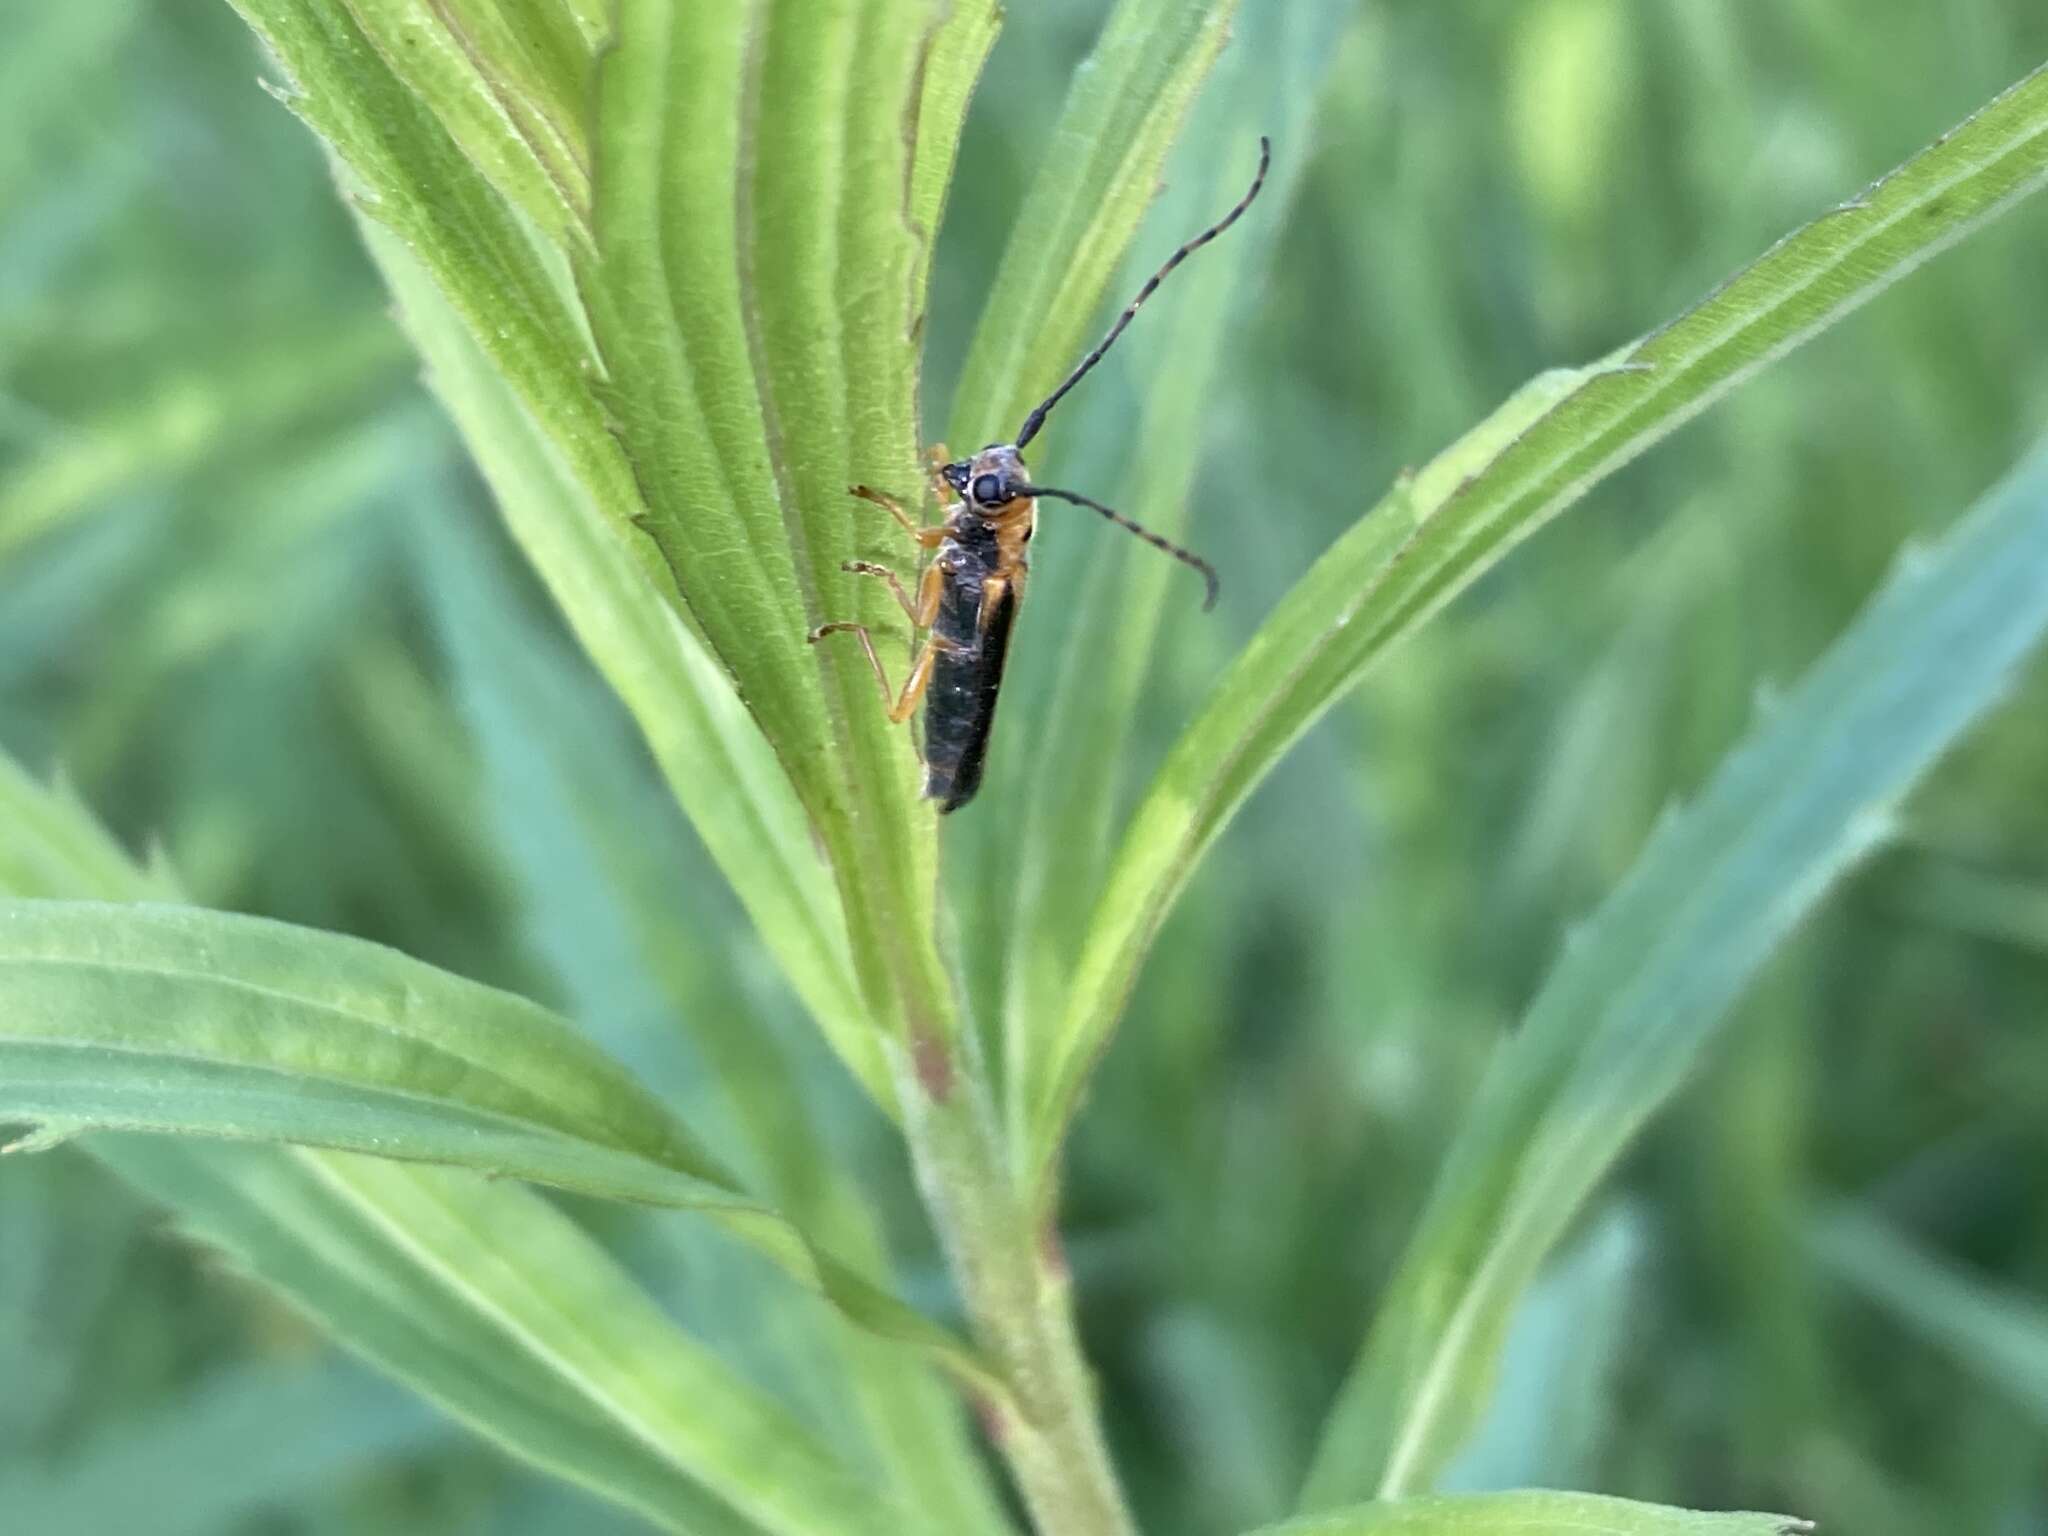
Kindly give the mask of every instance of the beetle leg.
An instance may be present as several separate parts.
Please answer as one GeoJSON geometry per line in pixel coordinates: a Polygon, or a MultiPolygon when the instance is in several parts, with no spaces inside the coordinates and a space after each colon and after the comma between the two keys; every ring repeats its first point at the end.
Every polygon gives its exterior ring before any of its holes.
{"type": "Polygon", "coordinates": [[[921,547],[934,548],[946,537],[942,526],[923,526],[913,520],[898,500],[888,494],[864,485],[849,486],[850,495],[884,508],[921,547]]]}
{"type": "Polygon", "coordinates": [[[928,687],[935,658],[942,651],[958,651],[960,647],[936,634],[929,636],[913,667],[900,694],[894,697],[885,671],[874,648],[867,626],[849,622],[836,622],[822,625],[810,632],[808,639],[813,645],[829,634],[841,632],[851,633],[857,638],[875,674],[890,723],[903,723],[917,707],[928,687]]]}
{"type": "Polygon", "coordinates": [[[884,581],[893,595],[913,622],[917,623],[918,609],[904,589],[897,573],[888,567],[865,561],[843,561],[840,569],[846,573],[867,575],[884,581]]]}
{"type": "Polygon", "coordinates": [[[937,615],[943,595],[945,572],[937,563],[927,567],[920,580],[917,598],[914,602],[906,592],[897,573],[887,567],[864,561],[842,562],[841,569],[849,573],[867,575],[884,580],[914,626],[920,629],[929,629],[937,615]]]}

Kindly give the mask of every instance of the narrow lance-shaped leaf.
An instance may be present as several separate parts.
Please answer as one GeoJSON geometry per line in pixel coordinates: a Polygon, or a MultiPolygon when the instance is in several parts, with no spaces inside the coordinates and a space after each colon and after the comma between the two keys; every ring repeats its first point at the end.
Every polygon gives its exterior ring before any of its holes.
{"type": "Polygon", "coordinates": [[[343,180],[365,211],[400,237],[413,251],[602,511],[624,526],[640,502],[633,476],[588,385],[590,355],[581,321],[551,262],[495,188],[482,176],[440,119],[397,77],[344,8],[316,0],[235,0],[236,7],[264,40],[286,73],[285,101],[318,134],[347,173],[343,180]]]}
{"type": "Polygon", "coordinates": [[[1813,1529],[1809,1522],[1782,1515],[1751,1512],[1725,1513],[1694,1511],[1590,1494],[1531,1490],[1515,1492],[1425,1497],[1377,1503],[1259,1528],[1248,1536],[1802,1536],[1813,1529]]]}
{"type": "MultiPolygon", "coordinates": [[[[659,1064],[648,1084],[659,1092],[680,1093],[679,1111],[721,1149],[736,1140],[749,1182],[823,1247],[886,1284],[892,1267],[877,1217],[812,1089],[816,1086],[786,1032],[764,1018],[732,963],[739,930],[703,884],[703,870],[602,681],[529,613],[470,518],[426,521],[416,530],[460,697],[482,756],[487,800],[518,880],[527,945],[559,981],[564,1004],[580,1025],[627,1063],[659,1064]]],[[[844,1455],[870,1453],[895,1498],[949,1531],[993,1533],[1007,1529],[991,1476],[953,1385],[903,1351],[778,1288],[758,1299],[792,1359],[803,1363],[805,1397],[844,1455]]],[[[700,1243],[678,1253],[693,1269],[700,1243]]]]}
{"type": "MultiPolygon", "coordinates": [[[[1262,135],[1272,139],[1274,158],[1259,199],[1241,223],[1178,272],[1147,309],[1141,332],[1125,338],[1125,368],[1143,381],[1141,412],[1109,429],[1131,437],[1126,484],[1099,492],[1146,527],[1179,541],[1208,441],[1204,423],[1230,317],[1258,301],[1259,282],[1306,155],[1313,110],[1353,8],[1344,0],[1246,11],[1169,166],[1170,181],[1113,293],[1126,298],[1170,249],[1227,210],[1251,182],[1262,135]]],[[[1053,1030],[1109,852],[1118,796],[1129,788],[1125,749],[1164,618],[1193,623],[1202,587],[1188,569],[1106,529],[1075,527],[1055,537],[1108,542],[1089,556],[1087,585],[1053,636],[1035,632],[1064,655],[1012,826],[998,831],[1012,849],[999,889],[1008,902],[995,929],[1008,935],[1004,1019],[1006,1108],[1020,1138],[1047,1063],[1042,1041],[1053,1030]]]]}
{"type": "MultiPolygon", "coordinates": [[[[587,150],[577,146],[575,121],[556,99],[552,114],[531,93],[539,83],[530,76],[515,84],[514,73],[525,63],[508,28],[479,26],[493,19],[492,8],[471,3],[468,15],[419,0],[344,0],[350,15],[393,74],[430,108],[481,175],[508,202],[564,248],[587,241],[590,192],[587,150]]],[[[548,13],[548,6],[534,6],[536,22],[548,13]]]]}
{"type": "Polygon", "coordinates": [[[2048,177],[2048,71],[2037,71],[1856,199],[1795,233],[1676,321],[1591,369],[1545,374],[1412,479],[1405,479],[1319,561],[1274,612],[1181,738],[1135,815],[1099,902],[1054,1047],[1056,1067],[1035,1110],[1033,1147],[1042,1189],[1079,1092],[1132,987],[1143,956],[1205,849],[1286,749],[1387,650],[1596,484],[1760,369],[2034,190],[2048,177]]]}
{"type": "Polygon", "coordinates": [[[968,103],[1002,24],[1002,11],[996,0],[952,0],[944,19],[933,28],[920,63],[921,83],[907,213],[917,240],[911,287],[922,324],[930,258],[952,177],[968,103]]]}
{"type": "Polygon", "coordinates": [[[1374,1493],[1386,1498],[1426,1491],[1483,1411],[1512,1309],[1552,1247],[1640,1126],[1672,1097],[1748,980],[1839,877],[1889,832],[1892,808],[1951,744],[2004,697],[2018,665],[2048,630],[2048,450],[2043,450],[1930,551],[1910,553],[1890,584],[1716,773],[1696,803],[1664,822],[1621,885],[1575,937],[1486,1077],[1330,1421],[1303,1502],[1311,1509],[1374,1493]]]}
{"type": "Polygon", "coordinates": [[[393,237],[371,230],[366,240],[398,301],[400,318],[430,366],[430,381],[459,427],[511,531],[607,682],[632,712],[675,796],[828,1041],[880,1107],[893,1111],[894,1093],[854,980],[838,898],[789,781],[725,675],[636,562],[634,549],[604,517],[491,366],[414,258],[393,237]]]}
{"type": "Polygon", "coordinates": [[[753,1244],[864,1326],[930,1350],[948,1367],[985,1386],[988,1382],[964,1344],[810,1245],[784,1218],[751,1198],[632,1077],[545,1009],[363,941],[202,909],[0,900],[0,1119],[315,1145],[474,1168],[600,1195],[699,1210],[753,1244]]]}
{"type": "MultiPolygon", "coordinates": [[[[903,1511],[887,1510],[749,1384],[675,1330],[589,1238],[532,1192],[453,1171],[304,1149],[98,1134],[84,1138],[86,1148],[130,1182],[178,1212],[195,1234],[226,1250],[356,1351],[517,1455],[638,1510],[659,1527],[693,1536],[733,1536],[769,1528],[839,1533],[918,1528],[903,1511]]],[[[75,803],[43,790],[0,753],[0,894],[145,899],[167,888],[169,876],[137,870],[75,803]]]]}
{"type": "Polygon", "coordinates": [[[623,0],[615,43],[600,59],[595,134],[595,255],[579,263],[578,279],[602,366],[608,423],[625,449],[644,503],[639,523],[660,547],[696,623],[763,727],[814,817],[829,820],[843,795],[832,767],[817,671],[803,644],[806,614],[745,338],[735,254],[738,241],[734,171],[753,8],[736,0],[713,0],[683,12],[669,0],[623,0]]]}
{"type": "Polygon", "coordinates": [[[1226,40],[1236,0],[1120,0],[1083,63],[1041,154],[1041,168],[1027,192],[972,341],[948,420],[951,446],[961,451],[1012,438],[1025,415],[1082,355],[1107,284],[1133,237],[1156,188],[1161,167],[1197,90],[1226,40]]]}
{"type": "MultiPolygon", "coordinates": [[[[908,206],[911,154],[903,124],[918,96],[917,63],[939,11],[929,0],[850,0],[822,7],[805,0],[768,0],[746,56],[738,142],[739,303],[807,627],[856,620],[877,636],[897,687],[906,679],[907,618],[881,583],[841,569],[856,557],[901,566],[916,552],[881,510],[848,494],[852,484],[879,486],[909,498],[918,482],[913,285],[918,243],[908,206]]],[[[935,816],[920,800],[921,774],[910,736],[878,707],[876,679],[860,647],[841,635],[817,650],[846,811],[825,821],[863,983],[912,1034],[938,1038],[953,1030],[950,985],[934,946],[935,816]]]]}
{"type": "Polygon", "coordinates": [[[736,1536],[759,1531],[847,1536],[918,1528],[908,1513],[888,1507],[806,1429],[702,1346],[674,1329],[649,1298],[574,1223],[530,1191],[460,1173],[343,1154],[95,1135],[85,1144],[126,1179],[180,1213],[192,1234],[224,1250],[357,1352],[507,1449],[639,1512],[659,1527],[691,1536],[736,1536]]]}

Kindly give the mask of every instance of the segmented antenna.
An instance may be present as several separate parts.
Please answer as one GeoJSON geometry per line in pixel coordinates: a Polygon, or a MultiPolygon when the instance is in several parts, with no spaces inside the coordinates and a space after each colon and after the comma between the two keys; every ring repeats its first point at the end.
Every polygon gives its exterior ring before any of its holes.
{"type": "Polygon", "coordinates": [[[1270,163],[1270,140],[1260,137],[1260,160],[1256,176],[1245,195],[1221,220],[1179,247],[1146,282],[1103,339],[1044,402],[1029,413],[1013,444],[1020,451],[1037,435],[1050,411],[1101,360],[1166,276],[1191,254],[1224,232],[1242,216],[1261,190],[1270,163]]]}
{"type": "Polygon", "coordinates": [[[1051,497],[1093,509],[1110,521],[1199,572],[1205,580],[1206,590],[1203,611],[1207,613],[1213,606],[1220,589],[1218,574],[1209,563],[1185,548],[1169,541],[1105,505],[1081,494],[1040,485],[1019,488],[1018,495],[1029,497],[1051,497]]]}

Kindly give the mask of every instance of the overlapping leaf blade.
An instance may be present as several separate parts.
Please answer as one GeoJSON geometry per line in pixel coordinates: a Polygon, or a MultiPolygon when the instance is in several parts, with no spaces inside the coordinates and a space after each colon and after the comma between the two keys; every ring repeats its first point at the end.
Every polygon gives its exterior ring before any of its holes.
{"type": "Polygon", "coordinates": [[[2004,696],[2018,666],[2048,630],[2048,454],[2038,454],[1932,550],[1905,558],[1893,582],[1720,769],[1696,803],[1665,821],[1623,883],[1572,942],[1485,1080],[1329,1424],[1302,1502],[1312,1510],[1368,1494],[1395,1498],[1427,1491],[1483,1410],[1511,1310],[1552,1247],[1635,1132],[1674,1094],[1750,977],[1843,873],[1889,832],[1892,807],[1953,743],[2004,696]]]}
{"type": "MultiPolygon", "coordinates": [[[[916,1528],[906,1512],[884,1508],[757,1391],[673,1328],[595,1244],[530,1191],[459,1172],[338,1153],[171,1138],[95,1136],[85,1143],[127,1179],[174,1208],[198,1235],[226,1249],[355,1350],[510,1450],[644,1514],[663,1528],[690,1533],[786,1529],[843,1532],[916,1528]]],[[[168,893],[168,877],[136,870],[77,804],[45,790],[0,754],[0,862],[11,897],[148,899],[168,893]]]]}
{"type": "Polygon", "coordinates": [[[1017,212],[1014,230],[981,316],[949,416],[950,442],[959,449],[1010,439],[1027,413],[1078,359],[1107,285],[1152,198],[1162,165],[1196,92],[1225,42],[1237,0],[1120,0],[1083,63],[1042,152],[1042,168],[1017,212]]]}
{"type": "Polygon", "coordinates": [[[474,166],[439,118],[392,71],[346,10],[317,0],[241,0],[237,8],[269,46],[286,74],[285,100],[329,146],[361,208],[400,237],[413,250],[602,512],[624,528],[639,502],[633,477],[588,383],[590,358],[581,319],[543,247],[474,166]]]}
{"type": "Polygon", "coordinates": [[[1236,809],[1294,741],[1386,651],[1586,491],[1776,357],[1842,316],[2048,180],[2048,71],[2037,71],[1855,200],[1798,231],[1675,322],[1590,369],[1546,375],[1510,399],[1500,413],[1397,487],[1318,562],[1266,622],[1163,766],[1124,839],[1100,901],[1055,1047],[1056,1067],[1034,1114],[1034,1158],[1048,1168],[1085,1078],[1124,1004],[1146,950],[1200,857],[1236,809]]]}
{"type": "Polygon", "coordinates": [[[659,1527],[686,1533],[896,1531],[912,1517],[883,1504],[786,1412],[667,1322],[651,1300],[580,1230],[532,1192],[459,1173],[337,1153],[212,1146],[155,1138],[103,1137],[90,1145],[117,1173],[178,1212],[194,1235],[224,1250],[350,1347],[508,1450],[639,1511],[659,1527]]]}
{"type": "MultiPolygon", "coordinates": [[[[1149,529],[1180,540],[1207,442],[1203,428],[1229,322],[1259,299],[1256,275],[1270,258],[1296,180],[1304,165],[1313,111],[1351,7],[1313,3],[1244,14],[1215,71],[1214,108],[1199,106],[1171,163],[1173,178],[1116,294],[1132,293],[1165,252],[1229,208],[1251,181],[1261,135],[1272,138],[1276,157],[1260,199],[1243,223],[1181,270],[1151,304],[1121,361],[1147,381],[1140,417],[1115,429],[1131,436],[1127,485],[1097,490],[1149,529]]],[[[1003,1015],[1009,1117],[1019,1136],[1051,1065],[1043,1044],[1052,1031],[1108,855],[1127,746],[1161,625],[1171,606],[1190,618],[1202,589],[1188,570],[1108,531],[1088,526],[1060,536],[1107,541],[1090,556],[1087,587],[1043,642],[1063,649],[1057,687],[1047,709],[1013,825],[1002,829],[1009,851],[1000,887],[1009,902],[995,930],[1008,938],[1003,1015]]],[[[1156,109],[1172,116],[1180,107],[1169,95],[1156,109]]]]}
{"type": "Polygon", "coordinates": [[[838,897],[786,775],[711,656],[634,561],[634,547],[618,538],[413,258],[395,240],[372,233],[369,244],[399,302],[401,318],[430,365],[430,380],[461,430],[511,532],[545,582],[587,653],[637,720],[670,789],[746,908],[765,942],[829,1042],[880,1106],[893,1108],[894,1093],[853,978],[838,897]]]}
{"type": "Polygon", "coordinates": [[[828,1296],[860,1324],[931,1349],[955,1368],[978,1374],[965,1347],[810,1244],[784,1218],[750,1197],[632,1077],[545,1009],[359,940],[193,908],[0,900],[0,1115],[10,1120],[296,1143],[462,1166],[599,1195],[675,1206],[708,1214],[828,1296]]]}
{"type": "MultiPolygon", "coordinates": [[[[892,1264],[837,1119],[840,1105],[817,1088],[802,1051],[746,982],[745,940],[716,894],[703,887],[701,867],[601,681],[527,612],[478,532],[453,519],[417,531],[461,697],[486,763],[486,797],[518,878],[530,946],[560,981],[564,1010],[674,1102],[711,1143],[741,1166],[754,1186],[820,1243],[865,1273],[887,1282],[892,1264]]],[[[962,1407],[948,1383],[888,1341],[848,1326],[831,1311],[774,1297],[769,1313],[831,1437],[870,1451],[899,1499],[946,1530],[992,1532],[1007,1528],[962,1407]]],[[[680,1254],[685,1273],[694,1272],[697,1243],[680,1254]]]]}
{"type": "MultiPolygon", "coordinates": [[[[918,59],[939,13],[921,0],[843,0],[826,6],[777,0],[763,7],[742,62],[737,140],[739,258],[735,313],[758,392],[755,430],[764,436],[807,629],[825,621],[858,620],[884,641],[883,655],[902,659],[908,623],[884,588],[841,571],[844,562],[864,556],[899,565],[909,550],[886,517],[846,493],[855,482],[908,491],[918,483],[913,333],[922,298],[912,292],[918,245],[908,206],[912,156],[904,126],[918,94],[918,59]]],[[[919,803],[920,772],[911,740],[877,709],[874,677],[857,646],[838,640],[822,651],[824,720],[835,745],[836,783],[821,787],[821,822],[840,874],[862,982],[905,1033],[943,1037],[953,1029],[950,986],[933,945],[936,844],[933,815],[919,803]]]]}

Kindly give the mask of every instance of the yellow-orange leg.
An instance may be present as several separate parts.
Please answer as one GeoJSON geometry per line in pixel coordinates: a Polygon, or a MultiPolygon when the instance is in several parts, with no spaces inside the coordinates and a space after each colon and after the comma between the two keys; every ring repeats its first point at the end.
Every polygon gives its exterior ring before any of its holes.
{"type": "Polygon", "coordinates": [[[944,540],[946,534],[942,526],[925,527],[916,522],[895,498],[865,485],[855,485],[848,488],[850,495],[881,507],[890,513],[913,539],[924,548],[934,548],[944,540]]]}
{"type": "Polygon", "coordinates": [[[867,575],[884,581],[917,629],[929,629],[938,612],[943,593],[944,573],[938,565],[927,566],[920,581],[917,600],[913,601],[906,592],[897,573],[887,567],[864,561],[842,562],[841,570],[850,573],[867,575]]]}
{"type": "Polygon", "coordinates": [[[895,724],[901,724],[914,712],[927,689],[936,655],[942,651],[957,651],[959,647],[935,634],[930,636],[914,664],[901,693],[892,699],[892,689],[866,626],[850,622],[835,622],[820,626],[810,632],[808,639],[813,645],[832,633],[844,632],[853,634],[862,646],[880,687],[888,719],[895,724]]]}

